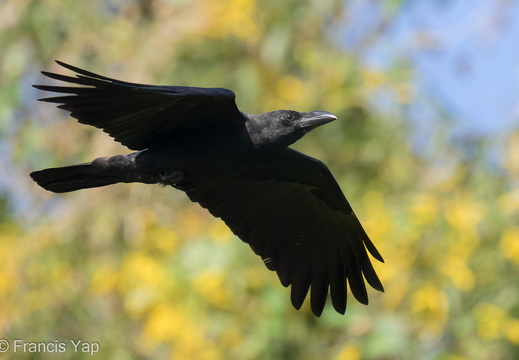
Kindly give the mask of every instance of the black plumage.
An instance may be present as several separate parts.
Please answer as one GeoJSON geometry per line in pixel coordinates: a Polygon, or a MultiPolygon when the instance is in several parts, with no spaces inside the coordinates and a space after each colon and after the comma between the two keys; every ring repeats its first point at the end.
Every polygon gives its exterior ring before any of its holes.
{"type": "Polygon", "coordinates": [[[189,198],[223,220],[236,235],[250,246],[270,270],[276,271],[283,286],[291,286],[291,302],[299,310],[310,288],[310,303],[313,314],[321,316],[329,291],[333,306],[339,313],[345,314],[347,283],[357,301],[367,305],[368,298],[365,282],[381,292],[383,288],[372,266],[368,253],[379,261],[383,260],[361,225],[330,171],[323,163],[287,147],[312,129],[336,119],[333,114],[322,111],[304,113],[288,110],[280,110],[262,114],[246,114],[237,109],[234,92],[227,89],[145,85],[115,80],[59,62],[62,66],[77,73],[76,77],[44,72],[50,78],[78,86],[34,85],[38,89],[65,94],[40,100],[59,104],[81,123],[98,127],[136,153],[97,159],[89,163],[32,172],[31,177],[45,189],[56,192],[65,192],[123,182],[159,183],[172,186],[185,192],[189,198]]]}

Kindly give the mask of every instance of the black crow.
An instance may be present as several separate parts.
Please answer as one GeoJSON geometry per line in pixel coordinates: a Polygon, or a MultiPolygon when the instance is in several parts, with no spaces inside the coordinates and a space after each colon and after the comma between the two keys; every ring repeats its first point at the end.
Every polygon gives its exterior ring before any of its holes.
{"type": "Polygon", "coordinates": [[[214,216],[222,219],[232,231],[261,257],[268,269],[276,271],[283,286],[291,286],[291,302],[299,310],[311,287],[310,303],[313,313],[320,317],[330,290],[332,304],[337,312],[345,314],[348,284],[355,298],[363,304],[369,303],[364,279],[375,289],[383,292],[383,287],[371,264],[368,253],[381,262],[382,258],[364,230],[329,169],[322,162],[287,147],[312,129],[337,119],[335,115],[325,111],[301,112],[281,110],[260,114],[247,114],[237,109],[234,93],[228,89],[146,85],[116,80],[89,72],[58,61],[59,65],[78,73],[75,77],[46,72],[41,72],[50,78],[78,86],[34,85],[37,89],[65,94],[40,100],[59,104],[81,123],[96,126],[136,153],[96,159],[89,163],[35,171],[30,175],[42,188],[59,193],[125,182],[170,185],[185,192],[193,202],[197,202],[214,216]]]}

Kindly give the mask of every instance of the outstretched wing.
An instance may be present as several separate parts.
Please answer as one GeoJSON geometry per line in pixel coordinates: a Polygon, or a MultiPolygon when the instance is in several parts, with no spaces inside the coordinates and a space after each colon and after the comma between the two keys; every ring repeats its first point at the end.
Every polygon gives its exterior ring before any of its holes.
{"type": "Polygon", "coordinates": [[[81,123],[101,128],[117,141],[133,150],[141,150],[168,137],[171,132],[207,127],[242,125],[245,119],[236,106],[234,92],[221,88],[199,88],[195,87],[146,85],[121,81],[95,74],[61,62],[57,60],[58,64],[79,74],[74,77],[46,72],[41,73],[51,78],[71,84],[76,84],[82,86],[65,86],[33,85],[37,89],[70,95],[45,98],[39,100],[60,104],[59,108],[66,110],[81,123]]]}
{"type": "Polygon", "coordinates": [[[299,309],[311,287],[310,303],[313,313],[320,317],[330,288],[332,305],[339,313],[344,314],[347,300],[346,295],[347,282],[355,298],[363,304],[369,303],[364,279],[375,289],[383,292],[383,287],[369,259],[368,252],[379,261],[383,259],[365,232],[330,171],[322,162],[290,149],[286,149],[270,158],[261,160],[243,175],[222,183],[199,188],[187,193],[191,200],[198,202],[215,216],[221,218],[237,236],[250,245],[254,252],[262,258],[269,269],[277,272],[283,286],[291,286],[291,298],[294,308],[299,309]]]}

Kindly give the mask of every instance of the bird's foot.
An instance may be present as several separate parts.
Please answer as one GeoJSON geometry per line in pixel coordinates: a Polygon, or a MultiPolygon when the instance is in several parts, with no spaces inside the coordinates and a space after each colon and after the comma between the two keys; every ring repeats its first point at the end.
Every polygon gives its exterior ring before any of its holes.
{"type": "Polygon", "coordinates": [[[186,175],[183,171],[173,170],[162,170],[160,171],[159,172],[159,176],[162,182],[167,184],[172,185],[179,183],[186,180],[186,175]]]}
{"type": "Polygon", "coordinates": [[[196,189],[196,186],[186,181],[186,176],[185,172],[177,170],[163,170],[159,172],[159,176],[162,184],[166,185],[170,185],[182,191],[191,191],[196,189]]]}

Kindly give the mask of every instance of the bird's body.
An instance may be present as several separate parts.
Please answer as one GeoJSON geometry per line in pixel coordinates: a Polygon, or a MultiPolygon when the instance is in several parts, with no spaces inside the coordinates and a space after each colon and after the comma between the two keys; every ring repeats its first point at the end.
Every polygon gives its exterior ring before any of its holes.
{"type": "Polygon", "coordinates": [[[332,114],[321,111],[305,113],[283,110],[262,114],[247,114],[239,111],[234,101],[234,94],[231,90],[134,84],[111,79],[61,63],[59,64],[80,74],[76,78],[44,72],[48,77],[82,86],[77,87],[35,86],[40,89],[72,95],[42,99],[57,103],[82,123],[99,127],[136,153],[96,159],[89,163],[32,172],[31,177],[45,189],[56,192],[65,192],[123,182],[170,185],[185,192],[190,199],[208,209],[214,216],[222,218],[232,231],[261,256],[269,269],[276,271],[283,285],[292,287],[291,297],[294,307],[300,307],[311,286],[311,309],[318,317],[323,309],[329,289],[333,305],[338,312],[345,313],[347,282],[357,300],[365,304],[368,300],[364,279],[377,290],[384,290],[369,260],[368,252],[378,260],[384,261],[365,232],[328,168],[321,162],[287,147],[312,129],[337,118],[332,114]]]}
{"type": "MultiPolygon", "coordinates": [[[[206,184],[223,182],[246,170],[247,166],[251,164],[255,156],[255,152],[251,144],[245,144],[244,137],[239,135],[244,131],[236,129],[228,132],[218,131],[208,132],[198,136],[192,132],[185,132],[179,135],[172,136],[170,142],[163,142],[133,154],[135,170],[134,178],[142,178],[139,182],[152,183],[160,183],[164,185],[172,185],[182,188],[191,189],[202,187],[206,184]],[[170,174],[174,172],[181,173],[182,177],[181,183],[175,183],[175,177],[170,174]]],[[[129,182],[139,181],[135,179],[129,182]]]]}

